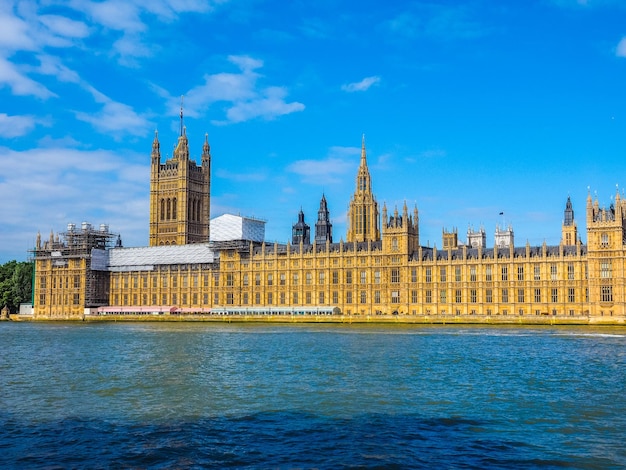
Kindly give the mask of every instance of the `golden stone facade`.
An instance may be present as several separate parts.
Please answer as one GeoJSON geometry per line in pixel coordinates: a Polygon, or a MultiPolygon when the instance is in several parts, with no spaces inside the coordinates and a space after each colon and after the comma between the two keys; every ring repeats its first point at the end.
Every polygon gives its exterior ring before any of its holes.
{"type": "MultiPolygon", "coordinates": [[[[74,318],[96,310],[98,300],[84,294],[93,291],[88,282],[99,282],[107,295],[102,304],[126,313],[154,310],[155,306],[190,315],[247,312],[296,311],[323,307],[346,316],[390,315],[437,318],[512,318],[544,317],[555,318],[578,318],[582,323],[597,318],[612,318],[623,323],[626,299],[626,201],[616,195],[614,204],[606,210],[588,196],[586,209],[587,245],[581,244],[569,197],[566,206],[560,245],[514,246],[512,229],[500,232],[510,235],[491,249],[483,245],[459,245],[457,231],[443,232],[443,249],[420,246],[418,209],[383,207],[381,217],[373,191],[363,142],[354,195],[349,205],[347,241],[305,244],[270,244],[240,241],[233,243],[207,243],[206,249],[215,254],[205,259],[193,258],[156,262],[112,263],[105,253],[122,253],[129,248],[110,248],[72,254],[58,238],[39,245],[35,252],[35,318],[74,318]],[[63,252],[58,257],[69,261],[53,263],[53,252],[63,252]],[[94,259],[101,256],[110,262],[104,267],[94,259]]],[[[152,155],[153,169],[151,189],[150,245],[173,245],[205,241],[209,231],[199,228],[208,218],[209,187],[208,174],[209,151],[206,141],[202,167],[186,174],[164,175],[170,167],[159,163],[158,141],[155,137],[152,155]],[[176,200],[176,222],[167,217],[167,199],[176,200]],[[201,216],[192,219],[185,216],[200,207],[201,216]],[[191,197],[183,196],[183,187],[192,188],[191,197]]],[[[186,137],[183,131],[173,160],[189,170],[186,137]]],[[[145,254],[158,247],[134,248],[145,254]]]]}
{"type": "Polygon", "coordinates": [[[209,242],[210,206],[210,148],[207,134],[203,147],[200,166],[190,159],[188,143],[185,128],[183,127],[172,157],[161,165],[160,144],[156,133],[153,141],[151,159],[150,204],[150,229],[149,242],[150,246],[167,245],[182,245],[192,243],[209,242]]]}

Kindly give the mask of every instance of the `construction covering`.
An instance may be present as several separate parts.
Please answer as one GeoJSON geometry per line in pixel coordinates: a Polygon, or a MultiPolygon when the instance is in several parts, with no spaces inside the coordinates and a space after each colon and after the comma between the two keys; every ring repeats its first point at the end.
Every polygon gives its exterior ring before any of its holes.
{"type": "Polygon", "coordinates": [[[210,227],[210,242],[216,242],[235,241],[242,240],[262,243],[264,241],[265,229],[265,221],[257,219],[229,214],[225,214],[211,220],[210,227]]]}
{"type": "Polygon", "coordinates": [[[153,270],[155,266],[162,265],[193,264],[208,264],[216,262],[216,253],[205,243],[198,243],[196,244],[124,248],[114,248],[99,254],[93,258],[98,260],[99,267],[106,264],[106,270],[115,272],[126,271],[149,271],[153,270]]]}

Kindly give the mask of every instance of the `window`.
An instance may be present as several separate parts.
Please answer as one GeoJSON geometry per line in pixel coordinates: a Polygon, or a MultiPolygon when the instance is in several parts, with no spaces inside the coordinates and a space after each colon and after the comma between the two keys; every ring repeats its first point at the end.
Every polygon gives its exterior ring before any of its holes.
{"type": "Polygon", "coordinates": [[[440,303],[446,303],[447,301],[447,293],[446,289],[441,289],[440,292],[440,303]]]}
{"type": "Polygon", "coordinates": [[[229,305],[233,305],[234,303],[234,298],[233,293],[230,292],[226,294],[226,304],[229,305]]]}
{"type": "Polygon", "coordinates": [[[280,295],[280,303],[281,305],[285,305],[286,301],[286,294],[283,292],[281,292],[280,295]]]}
{"type": "Polygon", "coordinates": [[[346,291],[346,302],[347,304],[351,304],[352,302],[352,292],[348,291],[347,293],[346,291]]]}
{"type": "MultiPolygon", "coordinates": [[[[178,285],[177,281],[177,277],[178,276],[174,275],[172,277],[172,286],[173,288],[177,288],[178,285]]],[[[135,281],[136,283],[136,278],[135,281]]]]}
{"type": "Polygon", "coordinates": [[[272,286],[273,284],[273,274],[268,274],[267,277],[267,284],[268,286],[272,286]]]}
{"type": "Polygon", "coordinates": [[[502,266],[501,269],[501,280],[504,281],[508,281],[508,266],[502,266]]]}
{"type": "Polygon", "coordinates": [[[297,305],[299,300],[298,298],[298,294],[299,293],[295,292],[293,294],[293,304],[296,305],[297,305]]]}
{"type": "Polygon", "coordinates": [[[609,237],[607,233],[602,233],[601,236],[601,244],[603,247],[607,247],[609,243],[609,237]]]}
{"type": "Polygon", "coordinates": [[[411,281],[412,283],[416,283],[417,281],[417,270],[416,268],[412,268],[411,271],[411,281]]]}
{"type": "Polygon", "coordinates": [[[374,273],[374,283],[376,284],[380,284],[381,280],[380,271],[378,270],[377,269],[374,273]]]}
{"type": "Polygon", "coordinates": [[[367,274],[366,271],[361,271],[360,274],[360,283],[362,284],[366,284],[367,277],[366,274],[367,274]]]}
{"type": "Polygon", "coordinates": [[[611,261],[607,260],[603,260],[600,265],[600,277],[603,279],[608,279],[612,277],[612,266],[611,261]]]}
{"type": "Polygon", "coordinates": [[[492,266],[486,266],[486,269],[485,278],[487,282],[491,282],[492,280],[492,266]]]}
{"type": "Polygon", "coordinates": [[[541,265],[537,264],[535,265],[534,266],[534,279],[535,281],[539,281],[541,279],[540,270],[540,266],[541,265]]]}
{"type": "Polygon", "coordinates": [[[472,303],[476,303],[477,301],[477,293],[476,289],[471,289],[470,292],[470,302],[472,303]]]}
{"type": "Polygon", "coordinates": [[[255,303],[256,305],[260,305],[261,303],[261,296],[259,292],[255,293],[255,303]]]}
{"type": "Polygon", "coordinates": [[[525,299],[524,289],[520,288],[519,290],[518,288],[518,294],[517,299],[518,303],[522,303],[526,300],[525,299]]]}
{"type": "Polygon", "coordinates": [[[519,281],[523,281],[524,279],[524,266],[519,265],[517,271],[517,280],[519,281]]]}
{"type": "Polygon", "coordinates": [[[367,292],[365,291],[361,291],[360,294],[360,303],[362,304],[366,304],[367,302],[367,292]]]}
{"type": "Polygon", "coordinates": [[[470,281],[472,282],[476,282],[476,268],[477,267],[473,266],[471,267],[470,268],[470,281]]]}
{"type": "Polygon", "coordinates": [[[226,276],[226,286],[229,287],[233,287],[234,283],[234,277],[233,273],[227,273],[226,276]]]}
{"type": "Polygon", "coordinates": [[[604,302],[612,302],[613,300],[612,290],[612,286],[601,286],[601,301],[604,302]]]}
{"type": "Polygon", "coordinates": [[[323,271],[318,273],[319,285],[324,285],[325,283],[325,271],[324,273],[323,271]]]}
{"type": "Polygon", "coordinates": [[[440,282],[446,282],[446,267],[441,267],[440,270],[440,282]]]}
{"type": "Polygon", "coordinates": [[[428,304],[432,303],[432,290],[428,289],[425,292],[425,303],[429,303],[428,304]]]}
{"type": "Polygon", "coordinates": [[[299,274],[297,273],[293,273],[292,280],[292,284],[295,286],[297,286],[299,282],[299,274]]]}
{"type": "Polygon", "coordinates": [[[425,282],[427,283],[431,283],[432,281],[432,268],[428,267],[427,269],[426,267],[425,278],[425,282]]]}
{"type": "Polygon", "coordinates": [[[399,283],[400,281],[400,273],[399,269],[395,268],[391,270],[391,283],[399,283]]]}
{"type": "Polygon", "coordinates": [[[398,291],[392,291],[391,294],[391,303],[394,304],[399,304],[400,302],[400,292],[398,291]]]}
{"type": "Polygon", "coordinates": [[[374,291],[374,302],[375,304],[379,304],[381,303],[380,292],[380,291],[376,290],[378,291],[374,291]]]}
{"type": "Polygon", "coordinates": [[[318,296],[319,304],[322,305],[323,305],[325,301],[325,297],[324,292],[319,292],[318,296]]]}
{"type": "Polygon", "coordinates": [[[507,288],[503,288],[501,292],[501,299],[502,303],[509,303],[508,290],[507,288]]]}
{"type": "Polygon", "coordinates": [[[249,279],[248,274],[243,274],[243,283],[242,281],[243,286],[248,286],[249,282],[249,279]]]}
{"type": "Polygon", "coordinates": [[[461,303],[462,301],[462,293],[461,289],[456,289],[455,292],[455,303],[461,303]]]}
{"type": "Polygon", "coordinates": [[[337,291],[333,291],[332,296],[332,300],[333,304],[338,304],[339,300],[338,296],[338,292],[337,291]]]}
{"type": "Polygon", "coordinates": [[[485,296],[485,301],[488,303],[492,303],[493,300],[492,289],[486,289],[485,296]]]}
{"type": "Polygon", "coordinates": [[[411,293],[411,303],[415,303],[414,304],[418,302],[418,291],[416,290],[412,290],[411,293]]]}
{"type": "Polygon", "coordinates": [[[568,263],[568,280],[574,280],[574,264],[572,263],[568,263]]]}
{"type": "Polygon", "coordinates": [[[261,276],[258,272],[256,275],[255,273],[255,286],[260,286],[261,284],[261,276]]]}
{"type": "Polygon", "coordinates": [[[352,272],[351,270],[347,270],[346,273],[346,284],[352,284],[352,272]]]}
{"type": "Polygon", "coordinates": [[[575,289],[573,288],[568,288],[568,302],[570,303],[574,303],[575,301],[575,289]]]}
{"type": "Polygon", "coordinates": [[[535,303],[540,303],[541,301],[541,289],[539,288],[535,288],[534,299],[535,297],[535,303]]]}
{"type": "Polygon", "coordinates": [[[280,273],[279,282],[281,286],[287,285],[286,284],[286,274],[284,273],[280,273]]]}
{"type": "Polygon", "coordinates": [[[551,291],[551,300],[553,303],[557,303],[558,301],[558,289],[556,288],[552,288],[551,291]]]}
{"type": "Polygon", "coordinates": [[[267,296],[267,303],[268,305],[272,305],[273,303],[273,293],[268,293],[267,296]]]}
{"type": "Polygon", "coordinates": [[[553,263],[553,264],[550,265],[550,279],[553,280],[558,280],[557,269],[557,265],[553,263]]]}
{"type": "Polygon", "coordinates": [[[461,268],[459,267],[455,267],[455,281],[457,282],[461,282],[461,268]]]}
{"type": "Polygon", "coordinates": [[[311,272],[307,272],[305,275],[305,284],[307,285],[311,285],[312,283],[312,274],[311,272]]]}
{"type": "Polygon", "coordinates": [[[339,283],[339,278],[338,271],[333,271],[332,274],[332,283],[336,285],[337,284],[339,283]]]}

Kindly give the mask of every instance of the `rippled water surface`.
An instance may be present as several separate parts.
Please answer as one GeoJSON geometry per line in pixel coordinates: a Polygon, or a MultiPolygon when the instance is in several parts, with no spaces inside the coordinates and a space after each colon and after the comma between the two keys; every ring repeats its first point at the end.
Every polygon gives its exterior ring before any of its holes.
{"type": "Polygon", "coordinates": [[[177,323],[37,324],[0,322],[0,468],[11,468],[553,468],[626,468],[626,328],[547,328],[306,325],[226,325],[177,323]]]}

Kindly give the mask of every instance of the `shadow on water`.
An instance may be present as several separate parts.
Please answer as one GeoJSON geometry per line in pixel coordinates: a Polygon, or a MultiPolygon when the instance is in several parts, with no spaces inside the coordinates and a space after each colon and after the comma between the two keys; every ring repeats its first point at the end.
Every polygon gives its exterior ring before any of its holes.
{"type": "Polygon", "coordinates": [[[504,437],[496,439],[486,431],[490,423],[452,417],[426,419],[410,415],[363,414],[355,417],[340,419],[296,412],[265,412],[246,416],[209,418],[158,423],[127,422],[73,418],[41,423],[25,422],[9,414],[0,415],[0,467],[5,468],[216,468],[470,468],[605,468],[616,466],[614,462],[587,461],[579,456],[563,461],[563,455],[550,457],[544,448],[540,450],[528,444],[508,440],[504,437]]]}

